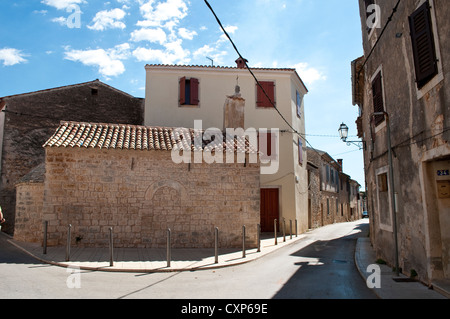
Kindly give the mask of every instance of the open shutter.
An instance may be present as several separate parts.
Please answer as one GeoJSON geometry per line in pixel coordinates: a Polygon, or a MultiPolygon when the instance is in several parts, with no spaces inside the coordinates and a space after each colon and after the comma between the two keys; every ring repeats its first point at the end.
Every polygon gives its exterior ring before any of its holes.
{"type": "Polygon", "coordinates": [[[191,99],[190,104],[193,105],[198,105],[199,103],[199,80],[195,78],[191,78],[190,81],[190,97],[191,99]]]}
{"type": "Polygon", "coordinates": [[[179,96],[180,94],[179,101],[180,105],[182,105],[186,104],[186,79],[187,78],[183,77],[179,80],[179,96]]]}
{"type": "Polygon", "coordinates": [[[273,107],[272,103],[275,104],[275,86],[274,82],[260,81],[261,86],[261,87],[258,84],[256,84],[257,88],[257,106],[260,107],[273,107]],[[266,92],[267,96],[263,93],[266,92]],[[264,92],[261,88],[262,87],[264,90],[264,92]]]}
{"type": "Polygon", "coordinates": [[[299,164],[302,165],[303,165],[303,147],[302,143],[303,144],[300,138],[298,140],[298,148],[299,164]]]}
{"type": "Polygon", "coordinates": [[[431,22],[430,7],[429,3],[427,0],[423,5],[418,8],[409,18],[412,43],[416,75],[416,79],[418,87],[421,88],[438,73],[437,61],[434,42],[431,22]]]}
{"type": "MultiPolygon", "coordinates": [[[[379,112],[383,112],[384,110],[383,94],[382,83],[382,79],[381,72],[379,72],[373,81],[372,84],[373,99],[374,113],[379,112]]],[[[382,115],[379,115],[375,116],[375,125],[377,125],[381,124],[384,120],[384,116],[382,115]]]]}

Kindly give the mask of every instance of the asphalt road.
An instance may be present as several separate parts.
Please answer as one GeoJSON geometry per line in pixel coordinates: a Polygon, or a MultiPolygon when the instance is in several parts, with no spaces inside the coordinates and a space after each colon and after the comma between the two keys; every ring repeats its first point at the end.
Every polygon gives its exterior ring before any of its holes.
{"type": "Polygon", "coordinates": [[[78,271],[40,263],[14,247],[6,241],[4,236],[0,236],[0,299],[17,298],[59,299],[63,298],[90,299],[98,298],[115,299],[139,299],[143,298],[186,299],[317,299],[331,298],[336,299],[369,299],[376,298],[375,294],[368,288],[358,272],[354,263],[354,253],[357,236],[366,236],[368,229],[368,221],[362,221],[330,225],[307,233],[305,238],[250,263],[221,269],[174,273],[156,273],[148,274],[78,271]]]}

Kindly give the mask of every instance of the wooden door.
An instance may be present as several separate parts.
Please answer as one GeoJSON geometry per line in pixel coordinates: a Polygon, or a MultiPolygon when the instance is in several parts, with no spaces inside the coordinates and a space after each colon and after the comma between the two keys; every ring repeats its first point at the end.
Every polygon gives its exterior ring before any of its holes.
{"type": "Polygon", "coordinates": [[[261,232],[274,232],[274,219],[279,220],[279,189],[275,188],[261,188],[260,211],[261,232]]]}

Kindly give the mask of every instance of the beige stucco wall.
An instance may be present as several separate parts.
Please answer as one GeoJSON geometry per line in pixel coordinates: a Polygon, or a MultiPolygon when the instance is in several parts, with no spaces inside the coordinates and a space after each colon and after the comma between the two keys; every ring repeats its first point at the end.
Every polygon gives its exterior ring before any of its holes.
{"type": "Polygon", "coordinates": [[[241,234],[243,224],[247,229],[247,245],[251,247],[256,245],[256,231],[259,220],[259,164],[253,164],[178,164],[174,164],[169,151],[137,151],[59,148],[46,148],[46,161],[45,194],[42,219],[48,221],[48,245],[64,245],[66,240],[67,226],[72,225],[72,244],[88,246],[98,246],[107,245],[108,241],[109,227],[113,227],[115,247],[165,247],[167,228],[171,228],[173,247],[214,247],[214,228],[219,227],[219,247],[240,247],[242,240],[241,234]]]}

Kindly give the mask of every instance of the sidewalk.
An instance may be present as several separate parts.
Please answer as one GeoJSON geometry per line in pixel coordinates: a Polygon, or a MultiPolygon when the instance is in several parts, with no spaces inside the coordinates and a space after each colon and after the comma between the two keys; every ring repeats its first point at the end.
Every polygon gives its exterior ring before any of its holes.
{"type": "Polygon", "coordinates": [[[48,247],[45,255],[41,244],[20,242],[10,238],[9,242],[40,261],[46,263],[64,267],[77,267],[83,270],[89,270],[119,272],[137,272],[141,273],[162,272],[175,272],[222,268],[246,263],[262,257],[276,250],[301,240],[306,235],[302,234],[297,236],[293,235],[291,240],[290,235],[282,236],[278,237],[276,246],[274,237],[262,236],[259,253],[256,248],[246,249],[244,258],[242,249],[218,249],[218,263],[215,263],[215,253],[214,248],[196,249],[172,249],[170,267],[167,262],[167,252],[165,248],[114,248],[113,256],[114,256],[113,266],[110,265],[110,253],[108,247],[100,248],[80,248],[73,245],[70,250],[70,261],[66,261],[66,247],[48,247]]]}
{"type": "MultiPolygon", "coordinates": [[[[380,267],[381,273],[380,284],[380,288],[373,288],[373,290],[380,299],[447,299],[444,294],[450,291],[450,286],[443,283],[438,287],[433,284],[433,288],[429,288],[423,284],[417,281],[408,281],[409,278],[401,274],[397,277],[390,266],[376,264],[380,267]],[[398,281],[394,281],[395,277],[398,281]]],[[[371,271],[367,272],[368,266],[375,263],[376,259],[375,253],[371,246],[370,239],[368,238],[358,238],[355,253],[355,263],[363,279],[367,281],[368,277],[374,273],[371,271]]]]}

